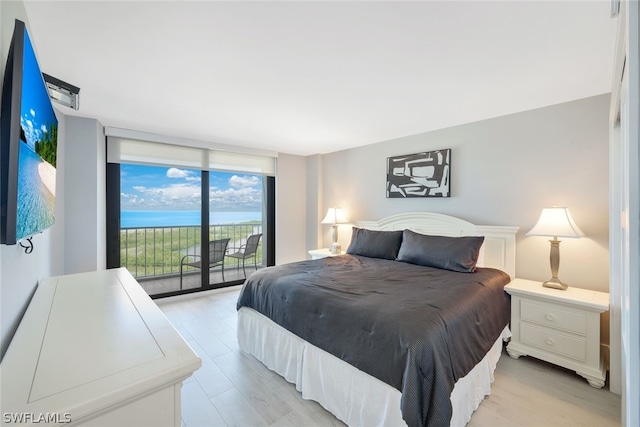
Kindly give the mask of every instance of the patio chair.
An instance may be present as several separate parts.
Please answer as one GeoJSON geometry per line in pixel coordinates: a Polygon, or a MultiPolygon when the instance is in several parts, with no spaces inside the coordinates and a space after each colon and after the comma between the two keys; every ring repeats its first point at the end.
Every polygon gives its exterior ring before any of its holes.
{"type": "MultiPolygon", "coordinates": [[[[224,261],[228,244],[230,240],[228,237],[224,239],[215,240],[209,242],[209,270],[217,266],[222,266],[222,274],[223,282],[225,281],[224,276],[224,261]]],[[[182,289],[183,273],[183,266],[189,266],[201,269],[202,267],[202,262],[196,259],[201,258],[201,255],[191,255],[189,254],[182,257],[180,264],[180,289],[182,289]],[[189,262],[185,262],[185,260],[189,261],[190,257],[194,259],[194,261],[189,262]]]]}
{"type": "Polygon", "coordinates": [[[243,274],[246,280],[245,260],[252,257],[254,258],[254,266],[257,271],[257,251],[262,234],[263,233],[258,234],[250,235],[247,239],[246,243],[241,246],[237,252],[227,255],[227,257],[231,257],[242,261],[243,274]]]}

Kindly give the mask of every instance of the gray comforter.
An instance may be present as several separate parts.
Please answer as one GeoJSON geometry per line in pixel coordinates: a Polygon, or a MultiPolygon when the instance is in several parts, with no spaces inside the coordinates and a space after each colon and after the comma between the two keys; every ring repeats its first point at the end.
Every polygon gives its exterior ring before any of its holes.
{"type": "Polygon", "coordinates": [[[318,260],[304,261],[263,269],[251,275],[242,288],[237,305],[251,307],[305,340],[390,385],[402,392],[401,409],[404,419],[409,426],[448,426],[451,418],[450,394],[456,381],[467,374],[485,355],[509,321],[510,307],[508,297],[503,288],[510,280],[506,273],[494,269],[480,268],[474,273],[460,273],[394,261],[347,255],[318,260]]]}

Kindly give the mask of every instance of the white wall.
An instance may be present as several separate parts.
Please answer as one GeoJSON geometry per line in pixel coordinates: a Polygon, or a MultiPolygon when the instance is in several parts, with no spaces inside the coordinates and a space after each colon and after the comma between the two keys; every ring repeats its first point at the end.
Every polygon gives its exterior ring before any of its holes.
{"type": "Polygon", "coordinates": [[[64,171],[65,175],[65,221],[67,225],[65,229],[65,244],[63,249],[65,254],[65,274],[69,274],[106,269],[106,158],[105,139],[102,126],[97,120],[71,116],[67,116],[66,120],[64,157],[65,161],[64,171]]]}
{"type": "MultiPolygon", "coordinates": [[[[406,137],[325,155],[323,175],[323,206],[341,206],[347,209],[352,220],[377,220],[396,213],[412,211],[431,211],[457,216],[476,224],[519,226],[520,230],[517,237],[517,273],[519,277],[542,281],[550,278],[548,238],[540,237],[524,237],[525,233],[535,224],[543,207],[555,205],[568,206],[577,224],[587,235],[583,239],[562,239],[559,278],[571,286],[608,291],[608,122],[609,94],[577,101],[406,137]],[[387,157],[445,148],[452,148],[451,198],[387,199],[385,195],[387,157]]],[[[341,226],[340,240],[344,248],[350,241],[350,227],[341,226]]],[[[330,244],[330,230],[324,230],[324,247],[330,244]]]]}
{"type": "MultiPolygon", "coordinates": [[[[64,197],[64,191],[56,191],[56,213],[55,224],[50,228],[32,238],[34,248],[32,254],[25,254],[24,249],[17,245],[10,246],[0,245],[0,319],[1,331],[0,358],[3,357],[24,313],[40,279],[46,277],[63,274],[64,257],[60,249],[63,245],[64,221],[63,211],[64,197]]],[[[27,30],[31,32],[23,1],[12,1],[10,2],[0,2],[0,23],[2,75],[0,81],[4,80],[4,72],[15,19],[21,19],[27,26],[27,30]]],[[[59,122],[58,145],[60,151],[64,145],[64,116],[56,111],[59,122]]],[[[58,190],[63,184],[63,174],[57,172],[57,184],[58,190]]],[[[65,165],[59,159],[58,166],[58,171],[65,165]]],[[[33,46],[37,56],[37,46],[33,46]]]]}
{"type": "Polygon", "coordinates": [[[276,191],[276,265],[305,259],[306,253],[306,243],[305,245],[307,206],[306,161],[305,157],[285,154],[279,154],[277,162],[276,191]]]}
{"type": "MultiPolygon", "coordinates": [[[[326,209],[323,211],[323,204],[322,200],[323,190],[323,180],[322,173],[324,156],[320,155],[314,155],[306,157],[306,197],[307,201],[306,205],[307,209],[306,222],[306,239],[305,246],[306,250],[315,249],[321,247],[323,238],[322,229],[319,225],[324,217],[326,209]]],[[[306,254],[308,259],[310,257],[306,254]]]]}
{"type": "MultiPolygon", "coordinates": [[[[49,229],[33,237],[34,251],[27,255],[19,245],[10,246],[0,245],[0,310],[1,339],[0,358],[4,354],[37,286],[39,280],[46,277],[105,268],[106,257],[105,230],[105,147],[102,126],[95,120],[63,115],[64,107],[53,106],[59,121],[58,144],[58,159],[56,175],[56,209],[55,224],[49,229]]],[[[3,76],[15,18],[25,22],[30,33],[29,23],[23,1],[0,2],[1,30],[1,56],[3,76]]],[[[37,56],[39,47],[33,46],[37,56]]],[[[40,64],[45,71],[46,64],[40,64]]]]}

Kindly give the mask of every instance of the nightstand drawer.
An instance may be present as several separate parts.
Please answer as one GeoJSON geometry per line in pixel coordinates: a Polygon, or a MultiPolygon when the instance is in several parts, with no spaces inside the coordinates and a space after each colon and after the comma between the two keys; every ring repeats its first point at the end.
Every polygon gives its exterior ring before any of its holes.
{"type": "Polygon", "coordinates": [[[548,303],[544,304],[529,300],[521,300],[521,319],[547,326],[568,331],[576,334],[586,335],[586,317],[583,313],[573,312],[565,309],[561,306],[548,303]]]}
{"type": "Polygon", "coordinates": [[[539,327],[526,323],[521,323],[520,328],[520,342],[537,347],[550,352],[582,361],[586,361],[586,340],[580,337],[576,337],[570,336],[544,328],[539,327]]]}

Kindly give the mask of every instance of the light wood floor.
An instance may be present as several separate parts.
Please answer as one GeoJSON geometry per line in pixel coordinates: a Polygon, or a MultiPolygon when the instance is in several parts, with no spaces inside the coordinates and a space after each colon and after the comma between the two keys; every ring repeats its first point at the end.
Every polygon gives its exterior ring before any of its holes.
{"type": "MultiPolygon", "coordinates": [[[[239,286],[201,296],[178,297],[156,301],[165,314],[201,358],[203,366],[184,383],[182,394],[182,422],[185,427],[210,426],[239,426],[243,427],[264,426],[286,427],[341,426],[345,425],[313,401],[303,400],[293,384],[288,383],[252,357],[240,351],[236,341],[236,304],[239,286]]],[[[602,426],[620,426],[620,398],[607,390],[591,388],[585,380],[574,373],[528,357],[513,360],[504,352],[497,366],[492,392],[473,415],[468,426],[477,427],[521,426],[602,426]]]]}

